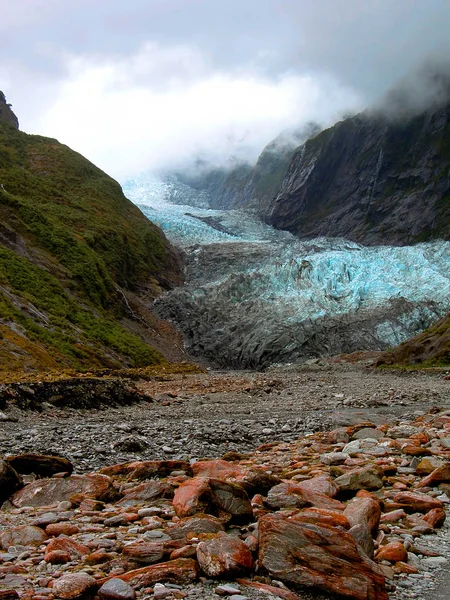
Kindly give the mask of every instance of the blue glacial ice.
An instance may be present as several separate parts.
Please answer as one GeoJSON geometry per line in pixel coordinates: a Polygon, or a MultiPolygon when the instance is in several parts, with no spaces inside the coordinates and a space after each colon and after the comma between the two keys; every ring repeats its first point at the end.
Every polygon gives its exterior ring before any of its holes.
{"type": "Polygon", "coordinates": [[[192,351],[206,355],[222,364],[237,366],[256,366],[317,355],[365,349],[382,349],[398,343],[423,329],[450,310],[450,243],[441,241],[405,247],[365,247],[345,239],[325,238],[302,241],[286,232],[278,231],[263,223],[252,212],[208,210],[205,206],[205,197],[195,198],[195,192],[177,188],[175,184],[146,178],[125,181],[124,191],[150,219],[161,227],[171,241],[185,251],[187,263],[185,288],[171,292],[159,302],[163,315],[178,322],[192,351]],[[174,196],[179,204],[172,204],[174,196]],[[184,197],[189,204],[181,204],[184,197]]]}

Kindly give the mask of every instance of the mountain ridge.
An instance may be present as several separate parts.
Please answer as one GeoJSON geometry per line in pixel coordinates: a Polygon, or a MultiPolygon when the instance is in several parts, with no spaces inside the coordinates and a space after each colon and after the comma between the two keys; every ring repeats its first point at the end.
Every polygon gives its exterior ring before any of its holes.
{"type": "Polygon", "coordinates": [[[64,367],[87,368],[143,366],[164,362],[167,358],[184,359],[177,334],[151,312],[147,304],[164,290],[183,283],[183,269],[180,256],[167,240],[161,230],[149,221],[132,202],[125,197],[119,184],[82,156],[56,140],[21,132],[6,103],[0,118],[0,327],[2,339],[0,359],[2,369],[39,369],[64,367]]]}

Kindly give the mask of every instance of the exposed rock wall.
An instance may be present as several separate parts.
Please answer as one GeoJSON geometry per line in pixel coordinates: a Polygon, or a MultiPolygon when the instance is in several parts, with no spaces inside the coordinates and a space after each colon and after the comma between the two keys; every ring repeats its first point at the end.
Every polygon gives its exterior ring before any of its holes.
{"type": "Polygon", "coordinates": [[[17,118],[13,111],[11,110],[10,106],[6,101],[4,93],[0,90],[0,122],[2,121],[7,123],[13,126],[17,129],[19,128],[19,123],[17,118]]]}
{"type": "Polygon", "coordinates": [[[365,113],[338,123],[308,141],[295,152],[277,195],[262,213],[267,222],[278,228],[287,230],[302,238],[313,238],[319,236],[340,236],[366,244],[390,244],[401,245],[438,238],[450,239],[450,103],[442,107],[433,109],[407,120],[395,121],[365,113]]]}

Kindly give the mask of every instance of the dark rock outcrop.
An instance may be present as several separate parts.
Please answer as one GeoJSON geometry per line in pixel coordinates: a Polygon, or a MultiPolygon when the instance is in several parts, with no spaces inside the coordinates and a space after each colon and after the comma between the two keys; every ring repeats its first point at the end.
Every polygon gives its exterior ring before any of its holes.
{"type": "Polygon", "coordinates": [[[19,129],[19,123],[18,119],[14,113],[11,109],[11,105],[7,103],[4,93],[0,90],[0,122],[5,122],[12,126],[16,129],[19,129]]]}
{"type": "Polygon", "coordinates": [[[450,239],[450,195],[450,104],[434,107],[414,117],[396,120],[366,112],[338,123],[306,142],[295,152],[277,195],[263,215],[267,222],[278,228],[287,230],[302,238],[325,236],[342,237],[366,244],[383,244],[402,245],[439,238],[450,239]]]}

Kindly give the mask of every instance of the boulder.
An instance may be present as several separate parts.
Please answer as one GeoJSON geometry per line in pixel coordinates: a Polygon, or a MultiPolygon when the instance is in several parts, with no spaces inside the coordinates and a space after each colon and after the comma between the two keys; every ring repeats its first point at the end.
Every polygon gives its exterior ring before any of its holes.
{"type": "Polygon", "coordinates": [[[339,488],[340,492],[354,492],[360,490],[375,490],[383,487],[383,482],[380,476],[377,468],[369,466],[353,470],[338,477],[334,481],[339,488]]]}
{"type": "Polygon", "coordinates": [[[442,508],[434,508],[425,514],[423,520],[430,524],[432,528],[437,528],[441,527],[444,523],[446,519],[446,511],[442,508]]]}
{"type": "Polygon", "coordinates": [[[19,455],[9,456],[6,460],[18,473],[25,474],[33,473],[41,477],[51,477],[57,473],[67,473],[67,475],[71,475],[73,471],[73,465],[68,459],[58,456],[34,454],[23,454],[19,455]]]}
{"type": "Polygon", "coordinates": [[[247,518],[252,516],[252,509],[250,501],[246,492],[240,485],[216,479],[211,479],[200,477],[195,477],[184,482],[176,489],[173,501],[174,508],[178,516],[182,517],[191,516],[197,513],[209,513],[213,514],[221,511],[238,518],[247,518]]]}
{"type": "Polygon", "coordinates": [[[70,500],[70,497],[76,494],[81,494],[97,500],[108,501],[114,498],[116,491],[110,478],[104,475],[94,474],[92,475],[73,475],[64,479],[56,478],[37,480],[27,485],[12,496],[11,501],[16,507],[29,506],[48,506],[57,504],[62,501],[70,500]]]}
{"type": "Polygon", "coordinates": [[[59,536],[59,537],[51,539],[46,548],[46,555],[52,552],[57,551],[61,551],[66,553],[70,556],[71,560],[77,560],[81,558],[90,554],[91,552],[90,548],[74,539],[67,537],[63,536],[59,536]]]}
{"type": "Polygon", "coordinates": [[[403,543],[399,541],[393,541],[381,547],[378,551],[376,557],[376,561],[382,561],[384,560],[389,562],[394,563],[407,560],[407,551],[403,543]]]}
{"type": "Polygon", "coordinates": [[[197,547],[197,559],[201,569],[208,577],[219,577],[227,578],[233,575],[253,569],[253,557],[247,545],[240,539],[222,532],[209,539],[200,542],[197,547]]]}
{"type": "Polygon", "coordinates": [[[291,516],[291,519],[296,521],[314,523],[320,525],[330,525],[336,527],[341,527],[345,529],[350,529],[350,524],[348,520],[345,516],[342,511],[325,509],[314,507],[303,508],[300,512],[291,516]]]}
{"type": "Polygon", "coordinates": [[[198,569],[196,561],[188,558],[189,559],[179,559],[156,564],[127,572],[123,574],[110,577],[98,581],[99,586],[114,578],[117,578],[128,583],[132,587],[136,589],[144,587],[149,587],[158,582],[168,582],[176,584],[188,584],[197,579],[198,575],[198,569]]]}
{"type": "Polygon", "coordinates": [[[91,592],[93,592],[96,587],[96,581],[93,577],[86,573],[73,573],[64,575],[55,581],[52,591],[55,597],[64,600],[70,600],[79,598],[91,592]]]}
{"type": "Polygon", "coordinates": [[[25,546],[37,546],[49,538],[42,529],[38,527],[30,525],[24,525],[22,526],[15,527],[8,529],[4,529],[0,534],[0,547],[5,550],[12,546],[20,545],[25,546]]]}
{"type": "Polygon", "coordinates": [[[156,480],[147,482],[141,484],[127,489],[123,491],[124,497],[115,503],[116,505],[126,507],[134,506],[139,504],[143,504],[148,501],[158,498],[172,498],[174,493],[173,487],[166,482],[156,480]]]}
{"type": "Polygon", "coordinates": [[[313,506],[330,510],[344,510],[344,505],[338,501],[322,493],[313,491],[300,483],[296,483],[289,481],[275,486],[268,492],[267,499],[267,504],[273,508],[285,508],[294,507],[301,508],[307,506],[313,506]]]}
{"type": "Polygon", "coordinates": [[[401,504],[404,509],[414,512],[422,512],[424,513],[436,508],[443,508],[444,504],[440,501],[426,494],[418,492],[403,491],[395,494],[393,499],[395,503],[401,504]]]}
{"type": "Polygon", "coordinates": [[[23,481],[19,474],[5,460],[0,459],[0,506],[5,500],[9,499],[12,494],[18,490],[23,487],[23,481]]]}
{"type": "Polygon", "coordinates": [[[98,595],[100,600],[135,600],[136,594],[132,587],[122,580],[117,578],[113,578],[108,581],[102,585],[98,591],[98,595]]]}
{"type": "Polygon", "coordinates": [[[418,488],[425,487],[433,486],[437,485],[441,483],[450,482],[450,462],[448,462],[440,467],[439,467],[434,470],[427,476],[421,480],[417,486],[418,488]]]}
{"type": "Polygon", "coordinates": [[[156,476],[161,478],[166,477],[173,471],[184,471],[189,475],[193,472],[189,463],[185,461],[173,460],[155,460],[153,461],[135,461],[114,465],[101,469],[99,473],[112,477],[127,476],[128,480],[140,480],[149,479],[156,476]]]}
{"type": "Polygon", "coordinates": [[[359,551],[355,541],[350,534],[330,526],[296,522],[281,515],[265,515],[259,522],[260,541],[259,564],[271,577],[293,584],[319,588],[327,592],[358,600],[389,600],[385,589],[384,578],[377,566],[359,551]]]}
{"type": "Polygon", "coordinates": [[[368,526],[364,524],[359,523],[352,526],[349,531],[355,541],[363,551],[370,559],[374,559],[374,554],[375,548],[374,541],[372,535],[368,526]]]}
{"type": "Polygon", "coordinates": [[[359,524],[368,528],[372,535],[375,536],[378,528],[381,514],[381,509],[379,504],[375,499],[368,495],[369,496],[356,496],[350,501],[344,511],[344,515],[348,520],[352,527],[359,524]]]}
{"type": "Polygon", "coordinates": [[[205,533],[217,533],[225,530],[220,520],[213,516],[204,514],[198,514],[194,516],[183,518],[175,524],[167,529],[166,531],[172,539],[184,539],[190,533],[196,534],[205,533]]]}

